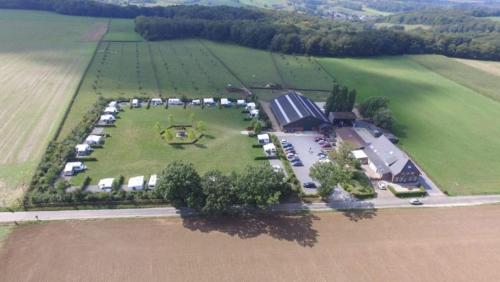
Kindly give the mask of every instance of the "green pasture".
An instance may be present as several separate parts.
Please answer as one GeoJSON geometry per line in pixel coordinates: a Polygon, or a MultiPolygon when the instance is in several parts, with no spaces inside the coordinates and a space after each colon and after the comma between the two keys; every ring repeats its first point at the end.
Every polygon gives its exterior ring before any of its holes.
{"type": "Polygon", "coordinates": [[[109,24],[108,31],[102,40],[108,41],[139,42],[144,40],[139,34],[135,32],[135,24],[133,20],[127,19],[111,19],[109,24]]]}
{"type": "Polygon", "coordinates": [[[358,102],[370,96],[386,96],[390,98],[390,106],[396,117],[395,133],[401,138],[401,145],[436,182],[441,188],[453,195],[500,193],[499,161],[500,155],[500,128],[496,121],[500,119],[500,104],[480,94],[422,66],[411,57],[386,57],[370,59],[319,59],[320,63],[341,82],[357,89],[359,94],[358,102]]]}
{"type": "Polygon", "coordinates": [[[255,149],[256,139],[240,133],[247,128],[251,123],[245,119],[246,115],[240,109],[232,108],[204,107],[190,107],[186,108],[170,106],[167,110],[163,107],[144,109],[126,109],[120,113],[115,127],[105,128],[110,137],[106,139],[104,146],[95,150],[91,155],[97,161],[87,161],[88,171],[78,175],[71,180],[72,184],[81,184],[85,175],[91,176],[92,183],[97,183],[101,178],[123,176],[127,179],[134,176],[142,175],[146,176],[157,173],[169,163],[175,160],[182,160],[192,162],[201,174],[212,169],[217,169],[226,173],[243,170],[248,164],[268,163],[266,159],[258,160],[265,155],[260,147],[255,149]],[[202,121],[206,126],[205,136],[200,139],[196,144],[174,146],[168,144],[166,140],[162,139],[155,126],[159,122],[164,129],[168,126],[168,114],[173,115],[175,125],[191,124],[191,116],[194,112],[196,121],[202,121]]]}

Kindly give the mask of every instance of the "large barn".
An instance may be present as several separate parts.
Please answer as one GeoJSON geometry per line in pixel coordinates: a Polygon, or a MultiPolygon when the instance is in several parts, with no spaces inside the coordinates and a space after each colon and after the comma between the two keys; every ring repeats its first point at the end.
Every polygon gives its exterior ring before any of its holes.
{"type": "Polygon", "coordinates": [[[279,124],[282,130],[287,132],[304,131],[323,131],[331,129],[330,123],[327,117],[315,103],[308,98],[295,92],[290,92],[271,100],[271,109],[279,124]]]}

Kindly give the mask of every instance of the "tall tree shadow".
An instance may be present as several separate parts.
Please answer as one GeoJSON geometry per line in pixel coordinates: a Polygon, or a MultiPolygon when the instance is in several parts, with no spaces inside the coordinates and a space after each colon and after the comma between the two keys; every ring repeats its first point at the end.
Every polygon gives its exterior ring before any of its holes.
{"type": "Polygon", "coordinates": [[[215,231],[224,233],[244,239],[253,238],[262,235],[267,235],[279,240],[294,242],[304,247],[312,247],[317,243],[318,237],[318,232],[313,227],[313,223],[320,218],[313,214],[306,213],[300,214],[272,214],[220,216],[216,217],[189,216],[183,218],[183,226],[193,231],[198,231],[206,233],[215,231]]]}

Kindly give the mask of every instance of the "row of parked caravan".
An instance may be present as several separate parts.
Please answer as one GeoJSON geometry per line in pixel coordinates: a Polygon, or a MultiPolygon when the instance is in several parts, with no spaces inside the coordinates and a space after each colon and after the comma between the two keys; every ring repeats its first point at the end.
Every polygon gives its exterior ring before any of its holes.
{"type": "MultiPolygon", "coordinates": [[[[218,104],[214,98],[208,98],[188,100],[184,100],[177,98],[169,98],[165,100],[161,98],[152,98],[150,101],[150,106],[162,106],[166,104],[170,106],[180,105],[184,105],[185,103],[193,105],[200,105],[204,104],[206,106],[214,106],[218,104]]],[[[219,102],[221,106],[228,107],[235,105],[239,107],[246,107],[249,104],[253,104],[252,109],[255,109],[255,103],[248,103],[243,99],[237,99],[236,103],[232,102],[227,98],[220,98],[219,102]]],[[[137,99],[132,99],[131,104],[132,108],[138,108],[142,106],[141,100],[137,99]]]]}
{"type": "MultiPolygon", "coordinates": [[[[157,175],[155,174],[156,175],[151,175],[148,181],[146,182],[144,176],[140,176],[132,177],[129,179],[127,184],[126,189],[130,191],[135,191],[147,189],[153,189],[156,187],[157,181],[157,175]]],[[[113,187],[113,183],[115,182],[115,178],[103,178],[105,179],[101,179],[98,183],[98,188],[103,191],[108,191],[112,189],[113,187]]]]}

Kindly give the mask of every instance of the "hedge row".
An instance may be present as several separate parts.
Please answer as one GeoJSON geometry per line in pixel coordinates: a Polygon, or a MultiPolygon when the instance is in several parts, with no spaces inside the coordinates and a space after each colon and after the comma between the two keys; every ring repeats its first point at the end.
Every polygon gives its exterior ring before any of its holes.
{"type": "Polygon", "coordinates": [[[403,198],[422,197],[426,196],[427,194],[427,193],[424,188],[420,188],[407,192],[397,192],[393,186],[389,185],[388,188],[396,197],[403,198]]]}

